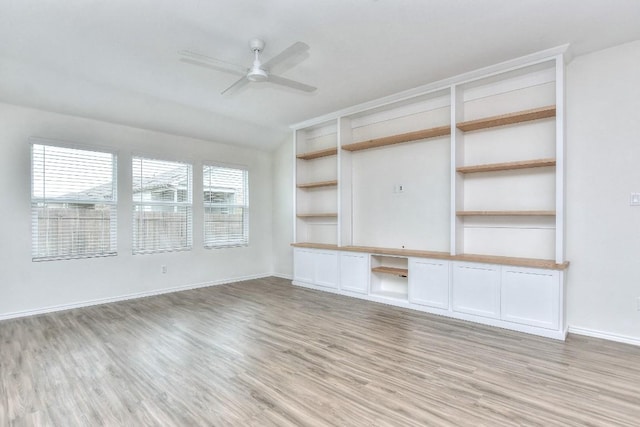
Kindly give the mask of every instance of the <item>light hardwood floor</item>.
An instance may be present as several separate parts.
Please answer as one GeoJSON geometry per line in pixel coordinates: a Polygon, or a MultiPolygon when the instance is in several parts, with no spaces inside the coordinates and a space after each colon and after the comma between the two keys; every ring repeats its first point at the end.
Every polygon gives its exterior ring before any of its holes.
{"type": "Polygon", "coordinates": [[[302,426],[306,425],[375,426],[586,426],[640,425],[640,347],[570,335],[565,343],[291,286],[287,280],[269,278],[45,315],[0,322],[0,426],[44,425],[67,426],[127,425],[302,426]]]}

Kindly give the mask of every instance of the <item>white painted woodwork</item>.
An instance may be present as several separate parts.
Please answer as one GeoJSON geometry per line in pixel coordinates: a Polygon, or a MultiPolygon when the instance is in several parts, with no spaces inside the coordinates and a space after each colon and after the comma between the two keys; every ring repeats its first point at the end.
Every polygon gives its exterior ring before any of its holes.
{"type": "Polygon", "coordinates": [[[533,326],[551,329],[558,329],[560,322],[560,289],[560,272],[552,271],[502,266],[501,295],[501,318],[508,321],[533,326]]]}
{"type": "Polygon", "coordinates": [[[367,294],[369,285],[370,268],[369,267],[369,254],[346,252],[341,252],[339,264],[340,272],[340,289],[346,291],[367,294]]]}
{"type": "Polygon", "coordinates": [[[408,298],[411,303],[428,306],[445,310],[449,308],[449,280],[450,262],[445,260],[434,260],[418,258],[409,258],[408,293],[408,298]]]}
{"type": "Polygon", "coordinates": [[[296,189],[296,212],[338,212],[337,218],[297,218],[295,239],[296,243],[335,245],[335,253],[341,250],[339,263],[315,255],[313,262],[313,281],[303,276],[295,283],[401,306],[502,327],[564,339],[564,285],[562,272],[553,270],[560,263],[564,269],[564,67],[562,53],[550,52],[549,56],[532,56],[529,62],[513,62],[451,80],[447,84],[391,101],[380,100],[296,126],[296,153],[338,148],[336,155],[310,160],[295,160],[297,181],[304,183],[336,180],[338,185],[296,189]],[[418,130],[450,125],[450,135],[408,142],[406,136],[418,130]],[[553,212],[557,215],[463,215],[458,212],[553,212]],[[531,164],[542,159],[550,160],[545,167],[509,167],[503,165],[531,164]],[[487,127],[471,124],[458,128],[458,124],[479,119],[487,127]],[[332,266],[336,265],[340,286],[336,289],[332,266]],[[502,165],[498,170],[482,170],[481,165],[502,165]],[[547,111],[533,117],[524,110],[547,111]],[[502,121],[495,117],[506,115],[512,120],[506,124],[502,121]],[[318,265],[325,262],[328,270],[318,271],[318,265]],[[382,146],[380,140],[397,142],[382,146]],[[510,260],[503,265],[498,259],[510,260]]]}
{"type": "Polygon", "coordinates": [[[338,255],[336,251],[329,251],[298,248],[294,248],[294,280],[325,287],[334,288],[338,288],[338,255]]]}
{"type": "Polygon", "coordinates": [[[434,259],[418,256],[405,257],[352,251],[340,251],[335,245],[335,249],[311,249],[304,247],[294,247],[294,284],[306,287],[433,313],[475,322],[563,340],[566,334],[564,296],[563,271],[545,268],[527,268],[508,265],[490,264],[478,261],[453,261],[446,259],[434,259]],[[336,286],[334,272],[339,276],[340,287],[336,286]]]}
{"type": "Polygon", "coordinates": [[[452,269],[452,309],[457,312],[492,318],[500,318],[500,288],[501,274],[499,266],[486,264],[466,263],[454,262],[452,269]]]}

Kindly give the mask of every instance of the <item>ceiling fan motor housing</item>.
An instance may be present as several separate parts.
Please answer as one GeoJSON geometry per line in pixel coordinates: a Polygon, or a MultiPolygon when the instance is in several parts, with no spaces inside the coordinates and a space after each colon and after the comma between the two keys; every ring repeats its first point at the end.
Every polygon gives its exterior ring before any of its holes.
{"type": "Polygon", "coordinates": [[[254,53],[255,57],[253,64],[251,68],[247,74],[247,80],[254,82],[259,82],[264,81],[268,79],[268,74],[262,67],[259,57],[260,52],[264,49],[265,44],[262,40],[258,39],[252,39],[249,44],[251,48],[254,53]]]}

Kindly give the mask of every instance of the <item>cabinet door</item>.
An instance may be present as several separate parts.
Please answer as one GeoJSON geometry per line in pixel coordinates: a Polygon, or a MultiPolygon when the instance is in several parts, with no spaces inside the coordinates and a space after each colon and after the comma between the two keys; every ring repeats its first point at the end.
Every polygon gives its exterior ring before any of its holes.
{"type": "Polygon", "coordinates": [[[519,268],[504,266],[502,273],[501,306],[502,319],[508,321],[539,327],[554,329],[558,329],[560,320],[560,272],[549,270],[519,268]]]}
{"type": "Polygon", "coordinates": [[[318,285],[334,288],[338,288],[338,254],[335,250],[330,252],[317,252],[314,254],[315,262],[315,284],[318,285]]]}
{"type": "Polygon", "coordinates": [[[369,258],[368,254],[364,254],[344,252],[340,254],[340,288],[343,290],[365,294],[368,292],[369,266],[369,258]]]}
{"type": "Polygon", "coordinates": [[[453,288],[453,310],[457,312],[492,318],[500,318],[500,270],[499,266],[483,264],[467,263],[454,263],[452,284],[453,288]]]}
{"type": "Polygon", "coordinates": [[[315,278],[315,271],[314,252],[306,249],[294,248],[294,280],[297,281],[309,283],[313,283],[315,278]]]}
{"type": "Polygon", "coordinates": [[[449,262],[447,261],[422,259],[418,258],[409,258],[409,272],[408,276],[409,280],[409,302],[444,309],[449,309],[449,262]]]}

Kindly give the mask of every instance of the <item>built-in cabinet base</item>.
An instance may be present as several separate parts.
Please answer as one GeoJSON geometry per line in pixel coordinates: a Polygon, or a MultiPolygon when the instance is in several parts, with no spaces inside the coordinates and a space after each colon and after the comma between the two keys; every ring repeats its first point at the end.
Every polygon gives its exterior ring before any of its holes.
{"type": "Polygon", "coordinates": [[[567,328],[564,319],[564,272],[559,270],[434,259],[385,255],[336,250],[300,248],[294,249],[294,285],[337,293],[363,299],[518,331],[561,340],[565,340],[567,328]]]}

